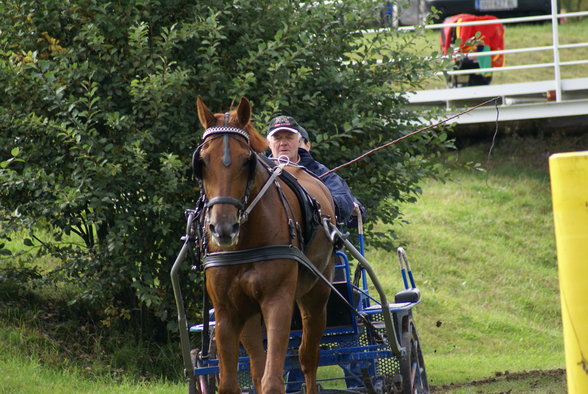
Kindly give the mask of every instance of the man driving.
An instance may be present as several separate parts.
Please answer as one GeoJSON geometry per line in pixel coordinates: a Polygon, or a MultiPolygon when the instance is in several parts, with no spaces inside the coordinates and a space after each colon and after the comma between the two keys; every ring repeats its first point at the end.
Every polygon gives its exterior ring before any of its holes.
{"type": "Polygon", "coordinates": [[[278,116],[271,120],[268,130],[267,137],[272,154],[272,157],[277,158],[281,156],[286,156],[290,162],[303,166],[312,173],[319,177],[331,192],[335,203],[338,222],[348,223],[353,215],[356,200],[347,184],[341,177],[334,173],[321,177],[324,174],[330,170],[327,167],[313,158],[309,151],[305,147],[310,148],[308,133],[303,127],[299,125],[293,117],[287,116],[278,116]]]}

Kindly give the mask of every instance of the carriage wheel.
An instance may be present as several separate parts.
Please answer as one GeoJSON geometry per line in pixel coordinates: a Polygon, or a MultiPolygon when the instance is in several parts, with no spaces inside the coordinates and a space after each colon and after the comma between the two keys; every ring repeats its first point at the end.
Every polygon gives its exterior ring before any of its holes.
{"type": "Polygon", "coordinates": [[[198,383],[197,381],[198,389],[198,394],[212,394],[216,392],[217,383],[217,379],[218,375],[214,374],[215,375],[202,375],[198,377],[198,383]]]}
{"type": "MultiPolygon", "coordinates": [[[[190,376],[188,379],[188,394],[196,394],[200,393],[199,389],[198,378],[197,376],[190,376]]],[[[200,350],[196,348],[197,349],[192,349],[190,353],[190,357],[192,362],[193,367],[194,366],[198,365],[198,357],[200,350]]],[[[187,374],[191,371],[186,371],[187,374]]],[[[193,371],[190,372],[193,374],[193,371]]]]}
{"type": "Polygon", "coordinates": [[[401,361],[401,368],[403,392],[413,394],[429,393],[429,388],[424,361],[415,325],[411,317],[409,318],[406,330],[402,333],[403,344],[406,348],[407,355],[401,361]]]}
{"type": "MultiPolygon", "coordinates": [[[[218,379],[218,374],[211,374],[209,375],[201,375],[196,377],[189,385],[189,394],[212,394],[216,392],[218,379]]],[[[216,358],[217,354],[216,343],[214,337],[214,332],[212,332],[210,343],[209,351],[208,353],[210,358],[216,358]]],[[[200,352],[198,349],[194,349],[191,354],[193,365],[198,366],[202,366],[202,362],[200,358],[200,352]]]]}
{"type": "MultiPolygon", "coordinates": [[[[212,394],[216,392],[218,374],[212,374],[210,375],[204,375],[196,376],[189,384],[189,394],[212,394]]],[[[197,361],[197,365],[201,365],[201,362],[197,361]]]]}

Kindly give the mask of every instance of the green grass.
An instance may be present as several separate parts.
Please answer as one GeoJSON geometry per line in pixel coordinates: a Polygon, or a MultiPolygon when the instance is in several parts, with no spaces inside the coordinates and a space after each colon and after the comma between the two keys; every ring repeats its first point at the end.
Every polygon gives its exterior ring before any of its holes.
{"type": "Polygon", "coordinates": [[[547,371],[530,371],[519,373],[501,372],[492,377],[482,380],[465,384],[451,384],[440,386],[435,386],[432,392],[439,393],[465,394],[467,393],[515,393],[528,394],[532,393],[541,394],[565,394],[565,371],[561,370],[547,371]]]}
{"type": "Polygon", "coordinates": [[[18,356],[0,358],[0,373],[2,377],[0,384],[0,393],[9,393],[13,394],[34,392],[39,394],[70,393],[173,393],[182,392],[182,387],[175,382],[138,383],[123,376],[115,380],[109,377],[105,377],[94,380],[88,379],[85,375],[74,368],[65,371],[46,367],[40,360],[33,358],[26,359],[18,356]]]}
{"type": "MultiPolygon", "coordinates": [[[[505,49],[513,49],[546,46],[551,45],[552,30],[550,22],[541,24],[505,24],[505,30],[504,43],[505,49]]],[[[533,69],[494,72],[492,85],[548,80],[555,78],[552,66],[533,69]]],[[[566,23],[558,25],[559,37],[559,45],[584,42],[588,42],[588,18],[581,20],[577,18],[570,18],[566,23]]],[[[553,53],[550,49],[542,51],[512,54],[505,55],[505,66],[513,66],[546,63],[553,63],[553,53]]],[[[425,33],[414,50],[421,54],[429,54],[440,51],[439,30],[430,30],[425,33]]],[[[588,46],[583,48],[565,49],[560,49],[560,61],[584,60],[588,59],[588,46]]],[[[561,71],[561,79],[588,77],[588,68],[585,64],[572,66],[562,66],[561,71]]],[[[445,88],[445,82],[443,77],[437,77],[427,81],[423,87],[424,89],[445,88]]]]}
{"type": "MultiPolygon", "coordinates": [[[[420,333],[430,384],[437,385],[465,382],[492,377],[499,371],[520,371],[557,369],[565,366],[561,323],[556,256],[546,152],[577,150],[572,146],[564,146],[565,142],[578,146],[586,146],[586,138],[558,136],[545,141],[529,138],[524,140],[514,137],[499,141],[490,160],[486,160],[489,143],[460,150],[459,155],[462,161],[476,160],[482,163],[487,173],[457,168],[446,183],[428,181],[423,184],[423,194],[418,203],[404,206],[405,218],[410,224],[396,226],[395,230],[405,245],[423,301],[415,310],[416,325],[420,333]]],[[[373,262],[381,282],[385,284],[386,294],[394,294],[402,284],[395,257],[383,251],[368,250],[368,260],[373,262]]]]}
{"type": "MultiPolygon", "coordinates": [[[[160,379],[145,380],[136,378],[135,374],[130,374],[122,368],[116,368],[116,355],[111,356],[112,363],[108,364],[98,355],[81,352],[75,353],[64,352],[59,343],[41,328],[31,326],[23,321],[18,326],[4,320],[0,332],[0,381],[0,393],[70,393],[164,393],[181,392],[184,385],[177,381],[171,382],[160,379]]],[[[72,336],[69,341],[75,342],[79,340],[72,336]]],[[[136,349],[130,349],[137,357],[136,349]]],[[[80,330],[79,335],[85,335],[80,330]]]]}

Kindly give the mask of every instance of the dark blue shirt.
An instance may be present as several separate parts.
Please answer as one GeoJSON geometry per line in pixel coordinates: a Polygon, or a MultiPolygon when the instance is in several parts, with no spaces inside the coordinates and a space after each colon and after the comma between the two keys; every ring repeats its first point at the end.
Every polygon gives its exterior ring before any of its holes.
{"type": "MultiPolygon", "coordinates": [[[[339,222],[347,223],[352,215],[354,207],[354,198],[346,182],[341,177],[334,173],[330,173],[324,177],[320,178],[330,191],[335,202],[336,210],[336,215],[339,222]]],[[[311,172],[319,177],[330,170],[327,167],[315,160],[309,152],[299,147],[298,152],[300,160],[297,164],[304,166],[311,172]]]]}

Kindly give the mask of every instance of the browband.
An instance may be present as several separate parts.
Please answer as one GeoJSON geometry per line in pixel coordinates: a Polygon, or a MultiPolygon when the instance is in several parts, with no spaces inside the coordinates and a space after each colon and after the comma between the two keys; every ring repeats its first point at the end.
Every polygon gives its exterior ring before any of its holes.
{"type": "Polygon", "coordinates": [[[239,135],[243,137],[247,140],[247,143],[249,143],[249,134],[243,129],[231,126],[217,126],[215,127],[207,128],[204,133],[202,139],[206,139],[209,136],[215,134],[235,134],[239,135]]]}

